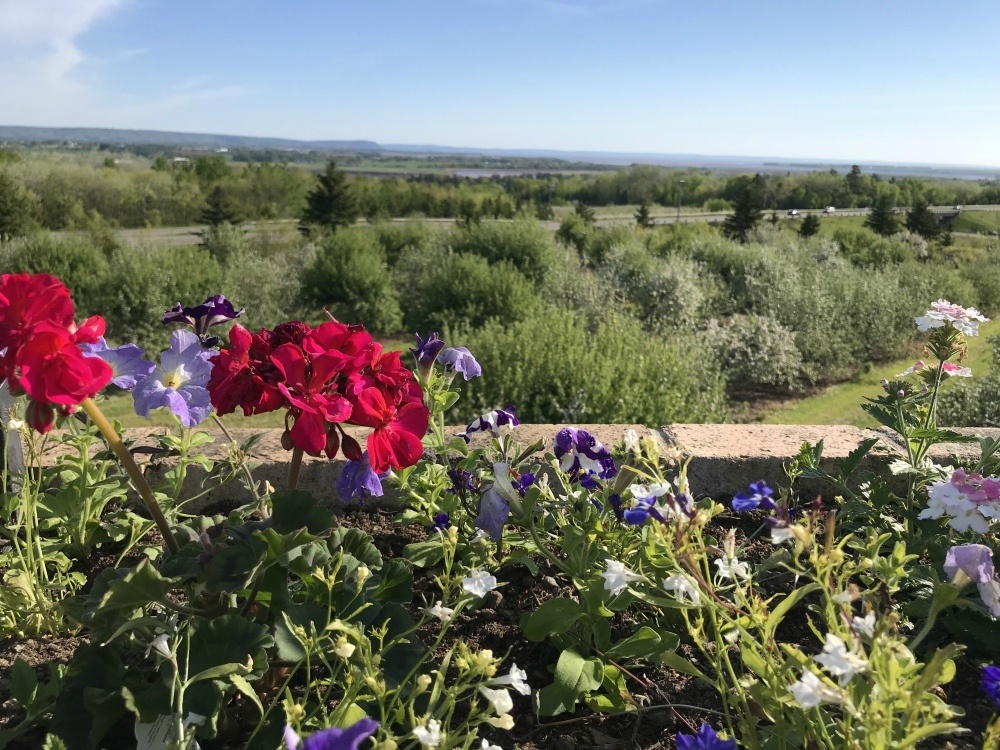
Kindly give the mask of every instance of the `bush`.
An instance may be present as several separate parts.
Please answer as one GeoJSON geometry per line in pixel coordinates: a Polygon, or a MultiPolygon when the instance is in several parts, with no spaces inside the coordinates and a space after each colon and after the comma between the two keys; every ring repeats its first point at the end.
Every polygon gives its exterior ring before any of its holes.
{"type": "Polygon", "coordinates": [[[914,252],[912,243],[881,236],[868,229],[840,229],[834,233],[833,238],[840,248],[841,252],[852,264],[864,267],[881,269],[891,264],[898,264],[917,257],[914,252]]]}
{"type": "Polygon", "coordinates": [[[706,211],[713,212],[722,212],[731,211],[733,208],[733,204],[729,201],[723,198],[713,198],[704,202],[703,206],[706,211]]]}
{"type": "Polygon", "coordinates": [[[409,329],[422,332],[439,331],[451,327],[480,327],[492,319],[507,324],[522,320],[540,306],[540,300],[533,284],[510,263],[502,262],[492,265],[481,256],[437,252],[431,261],[409,255],[413,263],[402,262],[396,268],[404,319],[409,329]]]}
{"type": "Polygon", "coordinates": [[[793,389],[801,379],[803,368],[802,356],[796,345],[795,333],[782,325],[774,318],[752,315],[735,319],[729,325],[714,329],[712,340],[729,387],[735,390],[751,390],[763,388],[793,389]]]}
{"type": "Polygon", "coordinates": [[[992,349],[992,367],[990,373],[983,378],[974,372],[975,377],[946,383],[940,392],[938,406],[938,423],[946,426],[991,427],[1000,426],[1000,372],[996,369],[1000,360],[1000,335],[989,338],[992,349]]]}
{"type": "Polygon", "coordinates": [[[385,259],[385,255],[374,234],[365,228],[340,230],[323,238],[317,248],[315,260],[305,273],[303,281],[303,296],[306,301],[322,307],[328,307],[335,317],[349,323],[363,323],[372,333],[381,334],[399,331],[403,322],[399,304],[393,293],[392,278],[385,259]]]}
{"type": "Polygon", "coordinates": [[[455,252],[476,255],[487,260],[491,265],[506,261],[537,285],[541,284],[553,262],[554,250],[550,233],[536,220],[522,218],[511,221],[486,221],[456,230],[452,237],[452,247],[455,252]]]}
{"type": "Polygon", "coordinates": [[[374,229],[379,243],[382,248],[390,268],[396,264],[405,251],[419,249],[426,245],[430,237],[431,231],[427,224],[421,221],[408,221],[400,223],[394,223],[386,222],[375,225],[374,229]]]}
{"type": "MultiPolygon", "coordinates": [[[[300,280],[306,268],[311,267],[315,259],[314,248],[310,245],[296,252],[290,252],[280,256],[268,256],[255,241],[233,248],[227,256],[227,262],[223,267],[221,290],[236,306],[245,308],[245,314],[240,320],[241,324],[252,330],[264,327],[270,328],[282,322],[302,316],[298,314],[300,305],[300,280]]],[[[319,310],[311,310],[314,315],[319,310]]]]}
{"type": "Polygon", "coordinates": [[[0,244],[0,269],[5,273],[48,273],[59,277],[72,292],[75,304],[82,317],[103,312],[99,305],[103,288],[107,281],[110,271],[107,257],[100,247],[86,238],[56,238],[50,235],[38,235],[28,238],[22,238],[0,244]]]}
{"type": "Polygon", "coordinates": [[[541,423],[640,423],[656,427],[675,422],[708,422],[725,420],[727,413],[723,378],[714,362],[705,361],[696,342],[684,337],[666,339],[646,334],[635,322],[616,314],[607,315],[592,332],[574,312],[549,308],[508,328],[495,321],[480,330],[458,336],[450,335],[449,340],[459,341],[473,352],[483,368],[483,377],[463,384],[464,396],[450,416],[455,423],[465,423],[473,415],[512,402],[523,421],[541,423]]]}
{"type": "Polygon", "coordinates": [[[568,247],[574,248],[582,259],[587,257],[589,244],[595,232],[594,228],[586,221],[576,213],[571,213],[563,220],[555,234],[556,239],[568,247]]]}

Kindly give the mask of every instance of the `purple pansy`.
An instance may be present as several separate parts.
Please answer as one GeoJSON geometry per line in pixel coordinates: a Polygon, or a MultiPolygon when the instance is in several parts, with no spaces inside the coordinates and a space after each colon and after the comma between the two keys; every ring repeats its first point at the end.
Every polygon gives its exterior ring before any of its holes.
{"type": "Polygon", "coordinates": [[[508,404],[504,409],[495,409],[478,417],[469,424],[465,431],[459,434],[466,442],[470,441],[470,435],[477,432],[490,432],[495,438],[500,436],[499,428],[504,426],[515,427],[520,424],[513,406],[508,404]]]}
{"type": "Polygon", "coordinates": [[[381,480],[388,476],[388,471],[378,475],[371,467],[367,451],[365,451],[359,461],[347,460],[336,482],[336,490],[342,502],[348,502],[357,497],[362,503],[368,496],[379,497],[383,495],[381,480]]]}
{"type": "Polygon", "coordinates": [[[204,346],[209,347],[215,346],[218,342],[218,337],[206,334],[209,328],[234,320],[243,314],[244,308],[236,310],[231,302],[222,295],[216,295],[205,300],[202,304],[193,306],[184,306],[178,303],[175,308],[165,311],[162,320],[163,324],[179,323],[193,326],[196,334],[204,346]]]}
{"type": "Polygon", "coordinates": [[[426,338],[421,337],[420,334],[415,334],[416,343],[416,347],[409,350],[416,360],[417,366],[417,370],[421,378],[426,378],[429,374],[438,355],[444,347],[445,343],[440,338],[438,332],[430,333],[426,338]]]}
{"type": "Polygon", "coordinates": [[[147,376],[155,369],[155,365],[151,361],[144,359],[144,351],[134,344],[125,344],[115,348],[110,348],[102,336],[96,343],[80,345],[80,349],[85,356],[102,358],[111,368],[114,374],[111,383],[120,388],[127,390],[132,389],[138,380],[147,376]]]}
{"type": "Polygon", "coordinates": [[[739,493],[733,497],[732,504],[733,510],[737,512],[746,512],[762,507],[767,510],[775,510],[777,506],[771,499],[774,491],[762,480],[749,485],[749,492],[743,492],[739,493]]]}
{"type": "Polygon", "coordinates": [[[555,435],[554,446],[554,455],[559,460],[561,470],[571,476],[574,481],[579,481],[582,486],[592,489],[600,487],[595,478],[608,479],[613,477],[618,473],[610,451],[591,434],[585,430],[574,428],[564,428],[555,435]]]}
{"type": "Polygon", "coordinates": [[[676,737],[677,750],[736,750],[737,745],[735,739],[721,739],[710,725],[703,723],[696,735],[678,733],[676,737]]]}
{"type": "Polygon", "coordinates": [[[365,717],[349,727],[343,729],[339,728],[330,728],[319,731],[302,740],[292,728],[286,725],[284,732],[284,743],[287,750],[359,750],[361,743],[372,736],[378,728],[378,723],[370,718],[365,717]]]}
{"type": "Polygon", "coordinates": [[[461,373],[465,381],[482,375],[481,366],[466,347],[446,348],[438,357],[438,361],[442,363],[447,373],[461,373]]]}
{"type": "Polygon", "coordinates": [[[992,550],[987,546],[976,544],[955,545],[948,550],[944,564],[944,569],[947,575],[952,579],[960,569],[976,584],[989,584],[994,578],[994,566],[992,558],[992,550]]]}
{"type": "Polygon", "coordinates": [[[193,427],[205,419],[212,410],[212,406],[207,388],[212,369],[209,360],[216,352],[204,349],[197,335],[187,331],[177,330],[171,333],[171,348],[162,353],[159,365],[148,375],[137,382],[132,391],[136,413],[145,417],[154,409],[162,407],[168,409],[176,415],[184,426],[193,427]]]}
{"type": "Polygon", "coordinates": [[[983,691],[994,703],[1000,709],[1000,667],[989,665],[985,665],[982,669],[981,687],[983,691]]]}

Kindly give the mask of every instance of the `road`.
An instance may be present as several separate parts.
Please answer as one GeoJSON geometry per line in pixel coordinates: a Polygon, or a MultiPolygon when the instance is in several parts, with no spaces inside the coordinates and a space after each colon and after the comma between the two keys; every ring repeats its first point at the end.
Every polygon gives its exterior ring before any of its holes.
{"type": "MultiPolygon", "coordinates": [[[[203,225],[182,227],[165,227],[146,229],[124,229],[118,231],[118,236],[124,241],[136,244],[149,244],[178,246],[199,244],[203,225]]],[[[249,236],[271,237],[278,241],[295,233],[297,224],[296,220],[282,220],[271,222],[249,222],[242,227],[249,236]]],[[[686,212],[682,212],[679,219],[674,215],[654,217],[653,222],[657,225],[698,222],[719,223],[725,220],[730,212],[686,212]]],[[[834,213],[826,215],[822,209],[801,209],[798,216],[789,217],[786,210],[778,210],[778,218],[785,220],[800,219],[807,215],[818,215],[825,219],[850,216],[864,216],[868,214],[868,208],[839,209],[834,213]]],[[[596,226],[609,226],[635,223],[633,217],[598,218],[596,226]]],[[[1000,211],[1000,205],[971,205],[962,207],[962,211],[1000,211]]],[[[454,219],[431,218],[423,220],[432,224],[448,225],[455,223],[454,219]]],[[[954,206],[935,206],[930,209],[936,213],[946,214],[955,212],[954,206]]],[[[557,221],[545,221],[543,225],[554,231],[561,224],[557,221]]],[[[76,232],[56,232],[64,235],[81,234],[76,232]]],[[[406,222],[410,219],[392,219],[396,222],[406,222]]]]}

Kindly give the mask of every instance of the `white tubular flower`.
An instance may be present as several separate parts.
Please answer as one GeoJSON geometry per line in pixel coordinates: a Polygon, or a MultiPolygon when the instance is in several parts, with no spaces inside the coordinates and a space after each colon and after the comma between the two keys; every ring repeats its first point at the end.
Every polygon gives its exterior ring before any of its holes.
{"type": "Polygon", "coordinates": [[[806,669],[799,680],[788,687],[796,703],[803,708],[813,708],[824,702],[829,703],[839,703],[843,700],[841,693],[824,682],[812,672],[806,669]]]}
{"type": "Polygon", "coordinates": [[[531,689],[527,682],[527,676],[525,671],[517,667],[515,662],[507,676],[492,679],[489,685],[498,686],[510,686],[521,695],[528,696],[531,694],[531,689]]]}
{"type": "Polygon", "coordinates": [[[428,719],[424,725],[419,725],[413,729],[413,734],[423,748],[436,748],[441,742],[443,738],[439,721],[435,719],[428,719]]]}
{"type": "Polygon", "coordinates": [[[426,609],[427,614],[440,620],[443,622],[448,622],[454,616],[454,609],[450,608],[444,607],[441,600],[437,600],[433,606],[426,609]]]}
{"type": "Polygon", "coordinates": [[[608,560],[606,564],[606,570],[601,575],[604,579],[604,588],[613,596],[617,595],[626,589],[629,583],[637,581],[643,580],[643,576],[630,570],[621,562],[614,560],[608,560]]]}
{"type": "Polygon", "coordinates": [[[481,569],[476,569],[471,572],[469,576],[462,579],[462,585],[464,590],[478,597],[483,597],[487,593],[497,587],[497,579],[486,571],[481,569]]]}
{"type": "Polygon", "coordinates": [[[717,575],[721,578],[734,579],[739,578],[746,579],[750,576],[748,563],[740,561],[737,557],[731,558],[719,558],[715,560],[715,564],[718,569],[717,575]]]}
{"type": "Polygon", "coordinates": [[[154,650],[166,659],[171,659],[173,655],[170,650],[168,634],[161,634],[152,639],[146,652],[147,657],[153,649],[154,650]]]}
{"type": "Polygon", "coordinates": [[[482,695],[491,705],[495,713],[499,716],[510,713],[513,708],[513,700],[508,690],[504,688],[496,689],[480,686],[479,691],[482,695]]]}
{"type": "Polygon", "coordinates": [[[875,621],[875,614],[873,610],[862,617],[852,617],[852,628],[858,633],[870,639],[874,637],[875,621]]]}
{"type": "Polygon", "coordinates": [[[845,642],[840,637],[828,632],[826,639],[823,652],[815,657],[815,661],[823,665],[832,674],[838,677],[840,685],[845,686],[857,674],[867,670],[867,662],[863,657],[847,649],[845,642]]]}
{"type": "Polygon", "coordinates": [[[674,594],[675,598],[682,603],[686,601],[696,606],[700,605],[701,600],[701,596],[699,588],[690,577],[682,573],[679,573],[675,575],[665,579],[662,584],[664,589],[674,594]]]}
{"type": "Polygon", "coordinates": [[[491,744],[488,740],[484,738],[481,743],[480,750],[502,750],[501,746],[491,744]]]}

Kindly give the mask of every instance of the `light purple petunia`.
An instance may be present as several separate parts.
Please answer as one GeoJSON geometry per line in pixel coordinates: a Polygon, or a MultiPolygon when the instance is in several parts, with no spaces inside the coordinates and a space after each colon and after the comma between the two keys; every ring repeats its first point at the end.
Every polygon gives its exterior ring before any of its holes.
{"type": "Polygon", "coordinates": [[[346,728],[330,728],[321,730],[302,740],[292,728],[286,725],[284,732],[284,743],[287,750],[358,750],[362,742],[372,736],[378,728],[378,722],[366,717],[346,728]]]}
{"type": "Polygon", "coordinates": [[[554,446],[554,455],[559,460],[561,470],[575,479],[579,479],[586,485],[594,476],[604,479],[613,478],[618,472],[610,451],[591,434],[585,430],[574,428],[564,428],[555,435],[554,446]]]}
{"type": "Polygon", "coordinates": [[[446,348],[438,357],[438,361],[444,365],[446,372],[451,373],[457,372],[461,374],[466,382],[482,375],[481,366],[466,347],[446,348]]]}
{"type": "Polygon", "coordinates": [[[371,467],[367,451],[365,451],[359,461],[348,460],[345,464],[336,481],[336,490],[342,502],[348,502],[356,498],[363,502],[367,496],[379,497],[383,495],[381,480],[388,476],[388,471],[378,474],[371,467]]]}
{"type": "Polygon", "coordinates": [[[167,408],[178,417],[183,425],[189,427],[196,426],[206,418],[213,409],[207,388],[213,365],[208,361],[216,352],[212,350],[204,349],[198,336],[188,331],[176,330],[171,335],[171,347],[161,355],[161,364],[149,375],[138,382],[132,390],[137,415],[146,417],[154,408],[167,408]]]}
{"type": "Polygon", "coordinates": [[[193,327],[203,346],[208,347],[216,346],[219,337],[207,335],[207,329],[239,318],[245,312],[243,308],[236,310],[233,304],[222,295],[216,295],[205,300],[202,304],[193,306],[184,306],[178,303],[173,309],[165,311],[162,320],[163,324],[178,323],[189,325],[193,327]]]}
{"type": "Polygon", "coordinates": [[[955,545],[948,550],[944,564],[944,570],[949,577],[953,578],[960,569],[976,584],[989,584],[994,578],[994,566],[992,558],[992,550],[987,546],[976,544],[955,545]]]}
{"type": "Polygon", "coordinates": [[[409,350],[416,360],[417,366],[417,370],[422,378],[426,378],[429,374],[437,357],[445,345],[445,341],[441,340],[438,333],[436,332],[430,334],[425,338],[419,334],[415,334],[416,343],[416,347],[409,350]]]}
{"type": "Polygon", "coordinates": [[[111,368],[114,374],[111,383],[120,388],[127,390],[131,390],[139,379],[146,377],[155,369],[154,363],[144,358],[144,351],[134,344],[125,344],[115,348],[110,348],[103,336],[96,343],[80,345],[80,349],[85,356],[102,358],[111,368]]]}

